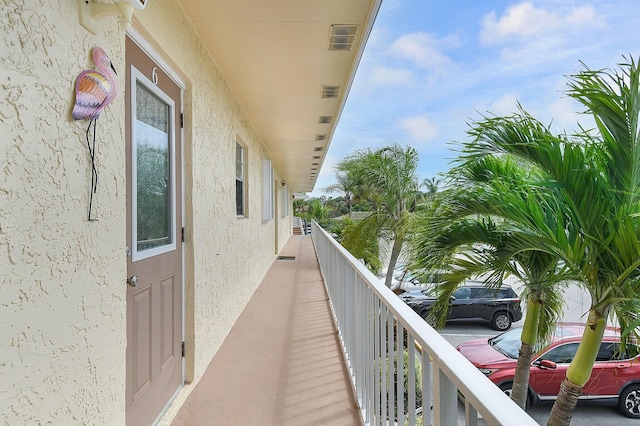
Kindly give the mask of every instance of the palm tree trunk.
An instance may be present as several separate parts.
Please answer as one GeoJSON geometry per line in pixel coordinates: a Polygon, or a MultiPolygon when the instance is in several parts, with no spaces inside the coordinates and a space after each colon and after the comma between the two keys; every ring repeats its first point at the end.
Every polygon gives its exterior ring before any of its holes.
{"type": "Polygon", "coordinates": [[[400,254],[402,248],[403,242],[401,238],[396,235],[392,248],[391,254],[390,255],[390,259],[385,280],[385,285],[390,288],[391,286],[391,282],[393,278],[393,272],[400,254]]]}
{"type": "Polygon", "coordinates": [[[548,421],[547,426],[568,426],[582,389],[591,376],[592,369],[600,347],[607,321],[607,315],[592,309],[589,314],[584,333],[577,350],[576,354],[567,371],[566,377],[561,386],[560,391],[551,411],[548,421]]]}
{"type": "Polygon", "coordinates": [[[562,383],[558,397],[554,404],[547,423],[547,426],[568,426],[571,420],[572,415],[583,387],[575,385],[565,378],[562,383]]]}
{"type": "Polygon", "coordinates": [[[528,391],[529,376],[530,365],[533,353],[533,346],[530,345],[523,342],[520,349],[512,389],[511,399],[519,405],[522,409],[526,409],[526,403],[528,391]]]}
{"type": "Polygon", "coordinates": [[[518,362],[516,365],[516,371],[513,380],[513,386],[511,389],[511,399],[524,410],[527,404],[527,395],[529,388],[529,371],[531,367],[531,358],[533,355],[533,346],[523,343],[518,354],[518,362]]]}
{"type": "Polygon", "coordinates": [[[531,293],[528,298],[527,309],[521,337],[521,345],[512,387],[511,399],[519,405],[522,409],[526,409],[526,403],[530,371],[530,366],[533,353],[533,348],[537,340],[539,319],[542,311],[542,303],[541,305],[538,293],[531,293]]]}

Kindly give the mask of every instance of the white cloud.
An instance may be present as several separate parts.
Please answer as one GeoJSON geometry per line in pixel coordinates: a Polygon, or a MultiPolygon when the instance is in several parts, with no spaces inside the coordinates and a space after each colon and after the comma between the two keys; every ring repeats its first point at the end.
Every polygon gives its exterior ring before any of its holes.
{"type": "Polygon", "coordinates": [[[517,111],[517,104],[518,100],[516,95],[512,94],[506,94],[501,97],[495,100],[491,105],[489,109],[490,112],[498,116],[506,116],[511,115],[517,111]]]}
{"type": "Polygon", "coordinates": [[[567,97],[563,97],[551,103],[547,108],[547,112],[552,119],[552,127],[554,132],[562,132],[566,131],[570,133],[579,129],[578,123],[579,124],[587,128],[594,126],[593,120],[590,115],[580,113],[585,110],[585,107],[572,98],[567,97]]]}
{"type": "Polygon", "coordinates": [[[484,45],[492,45],[512,41],[533,41],[539,37],[547,38],[567,32],[573,31],[577,28],[597,23],[595,10],[590,6],[575,7],[569,10],[560,9],[552,11],[539,8],[528,2],[524,2],[509,8],[499,19],[494,11],[483,17],[480,39],[484,45]]]}
{"type": "Polygon", "coordinates": [[[369,82],[374,85],[391,86],[401,86],[410,85],[413,80],[413,74],[410,70],[402,69],[393,69],[385,67],[376,67],[371,72],[369,78],[369,82]]]}
{"type": "Polygon", "coordinates": [[[437,127],[425,114],[420,116],[408,117],[400,120],[399,125],[400,128],[407,132],[414,141],[423,142],[434,138],[438,133],[437,127]]]}
{"type": "Polygon", "coordinates": [[[444,48],[458,44],[456,37],[449,37],[442,39],[438,39],[427,33],[420,32],[414,33],[406,34],[398,38],[391,46],[392,53],[409,60],[414,63],[417,67],[430,70],[446,68],[452,64],[451,59],[441,52],[444,48]]]}
{"type": "Polygon", "coordinates": [[[526,37],[537,33],[544,29],[545,25],[550,25],[553,18],[550,14],[543,10],[536,9],[531,3],[522,3],[508,9],[506,13],[497,20],[495,12],[491,12],[482,19],[481,42],[488,45],[499,43],[506,39],[526,37]]]}
{"type": "Polygon", "coordinates": [[[575,8],[569,13],[566,18],[566,22],[575,25],[581,26],[587,24],[591,25],[598,22],[595,11],[592,6],[583,6],[585,7],[575,8]]]}

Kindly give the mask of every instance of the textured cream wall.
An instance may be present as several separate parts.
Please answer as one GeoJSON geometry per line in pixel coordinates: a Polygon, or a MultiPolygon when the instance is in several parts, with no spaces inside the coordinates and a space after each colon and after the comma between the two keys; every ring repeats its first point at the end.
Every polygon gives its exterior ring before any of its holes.
{"type": "Polygon", "coordinates": [[[0,11],[0,128],[0,408],[0,424],[124,424],[124,412],[126,328],[125,317],[125,198],[124,103],[122,94],[105,110],[98,121],[97,163],[99,182],[93,212],[100,221],[91,223],[86,220],[90,180],[90,164],[84,137],[86,122],[74,122],[70,116],[75,76],[82,70],[93,66],[89,51],[95,44],[104,47],[118,68],[123,64],[123,40],[115,22],[107,23],[98,36],[89,35],[77,22],[78,4],[73,1],[3,0],[0,11]]]}
{"type": "MultiPolygon", "coordinates": [[[[89,35],[77,22],[78,4],[74,1],[3,0],[1,12],[0,75],[0,144],[0,424],[124,424],[126,327],[125,187],[124,116],[124,34],[113,17],[100,20],[98,36],[89,35]],[[94,200],[95,223],[86,222],[90,176],[89,160],[84,140],[85,123],[70,120],[75,75],[92,65],[89,52],[95,44],[105,48],[120,74],[121,92],[98,120],[98,191],[94,200]]],[[[184,106],[187,115],[184,141],[186,246],[186,317],[188,378],[198,380],[291,232],[291,217],[279,219],[276,242],[275,222],[261,223],[261,157],[269,157],[220,72],[172,0],[152,0],[146,10],[136,13],[136,25],[187,84],[184,106]],[[249,157],[249,218],[238,220],[235,214],[235,141],[238,136],[247,145],[249,157]]]]}

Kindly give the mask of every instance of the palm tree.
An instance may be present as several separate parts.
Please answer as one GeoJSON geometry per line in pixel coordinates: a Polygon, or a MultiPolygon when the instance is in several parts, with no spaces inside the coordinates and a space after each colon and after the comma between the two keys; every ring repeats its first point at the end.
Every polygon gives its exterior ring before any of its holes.
{"type": "Polygon", "coordinates": [[[348,214],[352,213],[352,206],[354,199],[354,190],[357,190],[356,183],[351,181],[348,174],[340,172],[336,173],[336,183],[322,189],[327,193],[338,193],[342,194],[345,203],[347,207],[348,214]]]}
{"type": "MultiPolygon", "coordinates": [[[[548,337],[561,313],[563,288],[571,277],[571,272],[554,253],[539,250],[540,244],[545,244],[544,237],[538,230],[539,221],[532,222],[529,218],[543,218],[542,203],[533,201],[547,192],[536,184],[538,177],[534,170],[520,166],[507,156],[486,158],[472,163],[466,163],[448,173],[451,183],[448,190],[439,194],[425,220],[419,221],[409,251],[412,265],[427,268],[435,268],[449,265],[449,270],[438,290],[438,300],[430,309],[430,319],[438,326],[444,326],[451,295],[465,279],[484,275],[486,286],[497,288],[506,276],[514,274],[524,285],[523,299],[527,302],[517,367],[513,383],[503,387],[522,408],[526,405],[530,364],[536,343],[548,337]]],[[[547,228],[559,229],[557,215],[546,215],[547,228]]]]}
{"type": "Polygon", "coordinates": [[[427,201],[431,201],[437,193],[439,191],[441,183],[442,183],[441,179],[435,177],[430,178],[426,178],[421,182],[420,186],[425,188],[427,191],[425,197],[427,201]]]}
{"type": "Polygon", "coordinates": [[[477,124],[470,134],[475,137],[473,143],[466,146],[463,155],[470,162],[486,157],[509,154],[546,175],[549,195],[541,199],[554,214],[562,214],[563,232],[549,232],[543,221],[538,232],[547,238],[539,249],[556,254],[574,271],[591,297],[591,305],[582,339],[575,356],[569,367],[548,421],[549,425],[568,425],[582,388],[589,379],[609,316],[614,313],[623,326],[632,322],[628,307],[638,303],[640,287],[640,150],[638,121],[640,113],[640,70],[632,59],[620,65],[620,71],[590,70],[585,66],[583,71],[570,77],[568,94],[585,106],[594,119],[596,127],[593,131],[584,130],[572,137],[552,135],[548,128],[523,111],[506,118],[488,118],[477,124]]]}
{"type": "Polygon", "coordinates": [[[398,259],[410,225],[410,216],[409,207],[414,203],[418,193],[418,179],[416,173],[418,161],[418,153],[414,148],[408,147],[404,148],[396,144],[376,150],[366,149],[357,151],[340,162],[337,167],[338,171],[345,174],[351,182],[358,182],[358,196],[371,200],[376,209],[355,226],[342,242],[349,251],[371,240],[371,235],[378,236],[392,245],[385,284],[390,288],[393,271],[398,259]]]}

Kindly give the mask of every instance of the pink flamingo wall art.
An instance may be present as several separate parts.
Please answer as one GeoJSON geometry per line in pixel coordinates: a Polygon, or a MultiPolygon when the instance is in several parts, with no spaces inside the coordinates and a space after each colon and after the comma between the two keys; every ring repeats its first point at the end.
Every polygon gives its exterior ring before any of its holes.
{"type": "Polygon", "coordinates": [[[93,195],[97,190],[98,173],[95,165],[96,131],[96,122],[102,110],[116,97],[118,90],[117,74],[113,65],[103,49],[97,46],[92,49],[92,56],[97,70],[84,70],[77,76],[75,84],[75,104],[72,111],[72,116],[74,120],[90,119],[86,132],[86,140],[91,161],[92,173],[88,220],[95,221],[91,214],[93,195]],[[90,136],[93,126],[93,137],[91,143],[90,136]]]}

